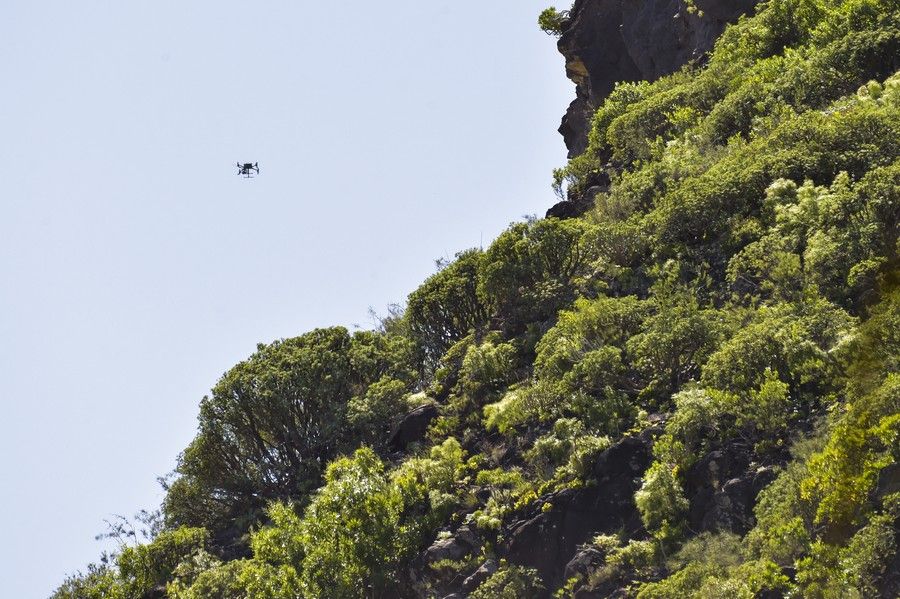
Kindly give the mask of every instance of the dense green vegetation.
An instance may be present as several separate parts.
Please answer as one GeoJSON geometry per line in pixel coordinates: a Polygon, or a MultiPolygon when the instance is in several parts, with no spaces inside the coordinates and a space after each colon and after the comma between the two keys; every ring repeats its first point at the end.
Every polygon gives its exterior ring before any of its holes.
{"type": "MultiPolygon", "coordinates": [[[[900,73],[900,3],[896,0],[770,0],[724,33],[707,63],[649,83],[621,83],[595,114],[588,150],[555,173],[556,188],[577,196],[604,170],[614,181],[581,219],[515,222],[485,250],[465,250],[410,294],[405,312],[386,319],[379,330],[352,334],[341,328],[323,329],[267,345],[226,373],[200,405],[198,436],[182,454],[161,511],[161,530],[64,582],[55,598],[432,597],[447,572],[470,572],[489,559],[499,565],[472,597],[570,596],[578,588],[621,588],[629,596],[652,598],[785,596],[818,598],[888,596],[889,577],[898,564],[896,465],[900,452],[900,73]],[[595,459],[620,439],[652,432],[652,459],[634,499],[644,529],[636,536],[599,535],[592,544],[605,557],[590,572],[553,589],[532,569],[500,559],[510,524],[542,503],[549,492],[590,485],[595,459]],[[773,481],[758,494],[748,530],[693,530],[688,473],[712,451],[749,453],[749,468],[770,468],[773,481]],[[486,541],[465,560],[423,564],[421,554],[464,522],[486,541]],[[388,443],[391,429],[410,409],[431,403],[439,409],[425,437],[399,451],[388,443]]],[[[558,29],[560,12],[543,14],[541,27],[558,29]]]]}

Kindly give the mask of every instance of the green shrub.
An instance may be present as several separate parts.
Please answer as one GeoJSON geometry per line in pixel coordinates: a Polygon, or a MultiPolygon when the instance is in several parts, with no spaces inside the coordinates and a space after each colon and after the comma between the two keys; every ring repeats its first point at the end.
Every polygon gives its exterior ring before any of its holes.
{"type": "Polygon", "coordinates": [[[465,491],[465,483],[469,481],[468,474],[473,467],[457,440],[451,437],[432,447],[426,457],[412,458],[404,462],[390,474],[391,484],[399,493],[403,501],[402,526],[402,555],[407,556],[415,552],[424,539],[431,538],[450,512],[458,506],[465,491]]]}
{"type": "Polygon", "coordinates": [[[403,382],[386,377],[369,386],[364,395],[352,398],[348,403],[347,412],[348,424],[354,435],[360,442],[378,446],[382,444],[386,439],[394,420],[407,411],[407,405],[405,400],[408,395],[408,385],[403,382]]]}
{"type": "Polygon", "coordinates": [[[505,435],[510,433],[516,428],[526,424],[544,422],[548,421],[560,416],[562,411],[559,388],[551,383],[539,382],[531,386],[514,388],[510,390],[497,402],[487,405],[483,408],[485,429],[496,430],[505,435]]]}
{"type": "Polygon", "coordinates": [[[455,260],[430,277],[408,297],[406,316],[409,322],[412,335],[422,347],[427,361],[433,365],[453,345],[487,322],[488,312],[478,292],[478,271],[485,256],[478,250],[468,250],[457,255],[455,260]]]}
{"type": "Polygon", "coordinates": [[[567,11],[559,11],[554,7],[549,7],[541,12],[538,18],[538,24],[541,30],[550,35],[558,36],[562,34],[562,28],[568,16],[567,11]]]}
{"type": "MultiPolygon", "coordinates": [[[[482,509],[476,510],[473,514],[473,520],[478,527],[488,530],[493,529],[499,529],[505,516],[513,510],[524,496],[533,490],[531,485],[525,478],[518,468],[511,469],[495,468],[495,469],[479,471],[475,480],[476,484],[489,491],[489,496],[482,509]]],[[[533,492],[529,495],[534,496],[533,492]]]]}
{"type": "Polygon", "coordinates": [[[686,382],[699,378],[700,368],[719,341],[722,331],[720,314],[715,310],[701,307],[694,293],[681,289],[671,292],[666,292],[654,299],[658,311],[644,322],[640,333],[629,339],[626,348],[633,360],[636,369],[642,375],[644,384],[640,395],[655,405],[667,406],[672,395],[686,382]]]}
{"type": "Polygon", "coordinates": [[[840,381],[838,374],[841,368],[833,351],[847,338],[853,329],[855,322],[845,311],[818,297],[796,303],[762,308],[730,339],[720,345],[703,367],[701,380],[704,385],[737,393],[759,387],[765,380],[767,369],[785,377],[792,394],[802,395],[802,391],[813,392],[820,397],[832,392],[840,381]]]}
{"type": "Polygon", "coordinates": [[[588,586],[595,587],[615,581],[625,585],[632,577],[639,578],[649,575],[659,567],[661,556],[659,543],[651,540],[631,540],[624,546],[611,548],[606,558],[604,565],[590,573],[588,580],[588,586]]]}
{"type": "Polygon", "coordinates": [[[665,432],[654,445],[654,455],[661,460],[676,465],[681,469],[689,468],[705,448],[704,444],[712,440],[722,439],[722,415],[727,411],[727,406],[736,403],[736,397],[715,390],[692,387],[677,393],[673,398],[675,409],[673,415],[666,423],[665,432]]]}
{"type": "Polygon", "coordinates": [[[596,247],[587,240],[592,227],[581,220],[544,219],[530,222],[514,224],[497,238],[487,250],[479,269],[479,290],[496,316],[502,320],[506,329],[512,332],[523,332],[529,323],[540,323],[554,318],[557,312],[573,300],[580,285],[590,273],[592,263],[597,259],[596,247]]]}
{"type": "Polygon", "coordinates": [[[209,534],[205,529],[181,527],[173,530],[162,532],[149,543],[125,548],[117,558],[119,573],[125,584],[126,595],[139,597],[157,587],[164,586],[171,578],[177,566],[182,562],[206,547],[209,539],[209,534]]]}
{"type": "Polygon", "coordinates": [[[125,599],[130,596],[124,590],[115,570],[108,566],[91,564],[85,572],[69,576],[52,594],[51,599],[125,599]]]}
{"type": "Polygon", "coordinates": [[[849,581],[863,596],[877,596],[881,583],[897,553],[898,543],[896,524],[898,515],[896,493],[894,499],[895,504],[884,513],[872,517],[867,525],[860,529],[851,539],[842,553],[841,570],[846,573],[849,581]]]}
{"type": "Polygon", "coordinates": [[[167,588],[167,594],[174,599],[244,599],[246,595],[246,588],[241,579],[241,575],[248,567],[248,560],[236,560],[223,564],[218,564],[202,571],[189,584],[179,580],[169,584],[167,588]]]}
{"type": "Polygon", "coordinates": [[[535,597],[546,590],[536,570],[518,566],[502,564],[500,568],[475,590],[470,595],[470,599],[521,599],[527,597],[535,597]]]}
{"type": "Polygon", "coordinates": [[[303,560],[299,571],[306,594],[318,597],[351,598],[371,593],[381,593],[397,584],[396,572],[401,560],[402,543],[399,534],[402,499],[385,474],[383,464],[371,450],[364,448],[356,451],[352,457],[338,459],[329,465],[325,474],[325,483],[306,510],[299,526],[299,534],[303,547],[303,560]]]}
{"type": "Polygon", "coordinates": [[[671,466],[660,462],[655,462],[644,475],[642,486],[635,495],[635,502],[646,529],[659,533],[663,539],[678,533],[689,504],[671,466]]]}
{"type": "Polygon", "coordinates": [[[555,421],[552,432],[539,438],[530,449],[523,453],[523,457],[542,479],[552,479],[559,481],[586,478],[596,456],[610,446],[609,437],[602,437],[586,434],[582,422],[573,418],[563,418],[555,421]]]}
{"type": "Polygon", "coordinates": [[[554,424],[553,430],[548,434],[537,439],[533,445],[523,456],[527,463],[545,478],[550,478],[557,468],[568,460],[572,452],[577,438],[584,435],[584,426],[576,419],[558,419],[554,424]]]}
{"type": "Polygon", "coordinates": [[[477,401],[493,393],[501,391],[514,380],[514,371],[517,361],[517,352],[513,345],[506,343],[495,343],[491,341],[487,341],[479,345],[472,345],[465,354],[460,372],[460,386],[462,391],[477,401]]]}
{"type": "Polygon", "coordinates": [[[643,322],[651,312],[651,305],[634,297],[615,298],[601,297],[594,300],[580,299],[575,301],[572,309],[561,312],[557,323],[543,337],[536,347],[535,371],[538,377],[551,380],[561,380],[588,352],[606,347],[624,348],[628,339],[640,331],[643,322]]]}
{"type": "Polygon", "coordinates": [[[860,510],[877,480],[878,471],[897,461],[900,444],[900,374],[890,374],[881,387],[849,406],[847,414],[836,425],[824,450],[810,459],[810,475],[801,486],[803,498],[817,503],[816,522],[827,527],[825,534],[833,538],[845,537],[861,516],[860,510]]]}

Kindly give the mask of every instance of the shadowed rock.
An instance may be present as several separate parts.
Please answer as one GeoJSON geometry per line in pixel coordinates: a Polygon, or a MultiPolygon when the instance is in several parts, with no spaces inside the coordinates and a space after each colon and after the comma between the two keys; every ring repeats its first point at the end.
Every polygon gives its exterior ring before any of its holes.
{"type": "Polygon", "coordinates": [[[497,571],[498,567],[497,562],[491,559],[488,559],[472,574],[464,580],[462,587],[463,593],[470,593],[473,591],[497,571]]]}
{"type": "Polygon", "coordinates": [[[694,0],[697,11],[689,11],[685,0],[576,0],[564,25],[557,47],[566,59],[566,74],[576,85],[576,98],[569,107],[559,128],[571,158],[585,152],[592,115],[618,81],[653,80],[676,71],[688,62],[702,60],[726,26],[751,10],[759,0],[694,0]]]}
{"type": "Polygon", "coordinates": [[[510,562],[536,569],[548,588],[554,588],[564,582],[565,570],[580,546],[600,533],[612,534],[622,531],[630,537],[640,536],[642,525],[634,501],[634,493],[639,488],[642,474],[650,464],[652,440],[650,433],[636,437],[627,437],[601,454],[594,465],[593,472],[596,483],[577,489],[568,489],[545,496],[537,505],[551,506],[512,524],[502,553],[510,562]]]}
{"type": "Polygon", "coordinates": [[[404,416],[396,426],[389,439],[388,445],[392,451],[403,451],[411,443],[419,441],[423,438],[432,420],[438,416],[438,408],[432,404],[427,404],[413,410],[404,416]]]}
{"type": "Polygon", "coordinates": [[[693,531],[728,531],[743,535],[752,528],[755,522],[753,512],[756,498],[760,491],[773,481],[778,472],[772,467],[750,467],[751,452],[749,448],[739,443],[731,443],[719,450],[709,452],[688,470],[686,477],[686,494],[690,501],[689,526],[693,531]]]}

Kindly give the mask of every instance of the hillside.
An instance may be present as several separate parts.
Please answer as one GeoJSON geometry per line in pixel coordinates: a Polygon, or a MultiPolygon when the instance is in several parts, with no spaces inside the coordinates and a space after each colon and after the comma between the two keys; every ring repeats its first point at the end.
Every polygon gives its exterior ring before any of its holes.
{"type": "Polygon", "coordinates": [[[773,0],[754,2],[577,0],[569,12],[545,11],[539,24],[556,35],[578,92],[561,128],[573,158],[552,175],[559,201],[546,218],[514,223],[485,249],[465,249],[408,295],[404,308],[386,316],[377,330],[319,329],[264,345],[225,374],[200,404],[197,436],[180,456],[159,514],[147,516],[148,539],[137,544],[123,527],[121,551],[62,583],[53,598],[486,598],[900,597],[900,465],[900,71],[900,3],[896,0],[773,0]]]}

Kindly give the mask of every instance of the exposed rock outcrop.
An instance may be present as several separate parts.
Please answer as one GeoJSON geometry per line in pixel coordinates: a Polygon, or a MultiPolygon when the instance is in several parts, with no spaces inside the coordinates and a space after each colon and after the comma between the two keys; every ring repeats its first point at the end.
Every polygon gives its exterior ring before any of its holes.
{"type": "Polygon", "coordinates": [[[578,211],[577,203],[569,200],[564,200],[555,204],[546,211],[545,218],[550,218],[567,219],[576,218],[582,213],[578,211]]]}
{"type": "Polygon", "coordinates": [[[480,557],[484,541],[469,525],[462,525],[454,532],[446,531],[419,556],[418,563],[410,572],[412,586],[420,589],[419,597],[465,597],[498,569],[497,562],[490,559],[482,561],[480,557]]]}
{"type": "Polygon", "coordinates": [[[564,580],[568,580],[574,577],[586,578],[591,572],[603,565],[606,558],[606,553],[598,548],[593,546],[587,546],[579,550],[566,566],[563,577],[564,580]]]}
{"type": "Polygon", "coordinates": [[[875,498],[880,501],[889,495],[895,493],[900,492],[900,464],[893,463],[879,471],[876,487],[874,493],[875,498]]]}
{"type": "Polygon", "coordinates": [[[438,408],[433,404],[429,403],[413,410],[405,415],[397,424],[390,436],[388,444],[392,451],[403,451],[411,443],[419,441],[424,437],[428,427],[433,419],[438,416],[438,408]]]}
{"type": "Polygon", "coordinates": [[[752,9],[759,0],[694,0],[691,11],[686,0],[576,0],[565,23],[557,46],[565,58],[567,75],[576,85],[576,99],[571,103],[559,129],[572,158],[585,151],[591,118],[596,109],[618,81],[652,80],[673,72],[690,61],[701,60],[727,25],[752,9]]]}
{"type": "Polygon", "coordinates": [[[446,538],[437,540],[427,549],[425,557],[427,562],[431,563],[448,560],[453,561],[459,560],[473,552],[482,544],[479,538],[468,526],[462,526],[457,530],[455,534],[446,538]]]}
{"type": "Polygon", "coordinates": [[[690,501],[689,526],[693,531],[728,531],[740,534],[748,532],[754,524],[753,508],[758,493],[776,478],[777,470],[773,467],[751,467],[751,448],[736,442],[727,445],[721,449],[709,452],[690,468],[686,475],[686,491],[690,501]]]}
{"type": "Polygon", "coordinates": [[[498,565],[496,561],[492,559],[488,559],[472,574],[465,579],[462,585],[463,592],[468,593],[473,591],[493,574],[497,571],[498,565]]]}
{"type": "Polygon", "coordinates": [[[611,178],[607,172],[603,171],[592,176],[591,185],[582,193],[575,195],[569,189],[567,199],[556,204],[547,211],[545,217],[549,218],[553,217],[561,219],[575,218],[589,211],[595,204],[596,197],[601,193],[609,192],[611,184],[611,178]]]}
{"type": "Polygon", "coordinates": [[[501,555],[513,563],[536,569],[547,587],[554,588],[564,582],[565,573],[579,547],[598,533],[612,534],[623,531],[628,537],[639,536],[642,526],[634,501],[634,493],[639,488],[642,474],[650,464],[653,431],[646,431],[640,437],[626,437],[599,456],[593,470],[596,483],[577,489],[567,489],[547,496],[536,504],[543,506],[509,527],[508,540],[501,549],[501,555]]]}

